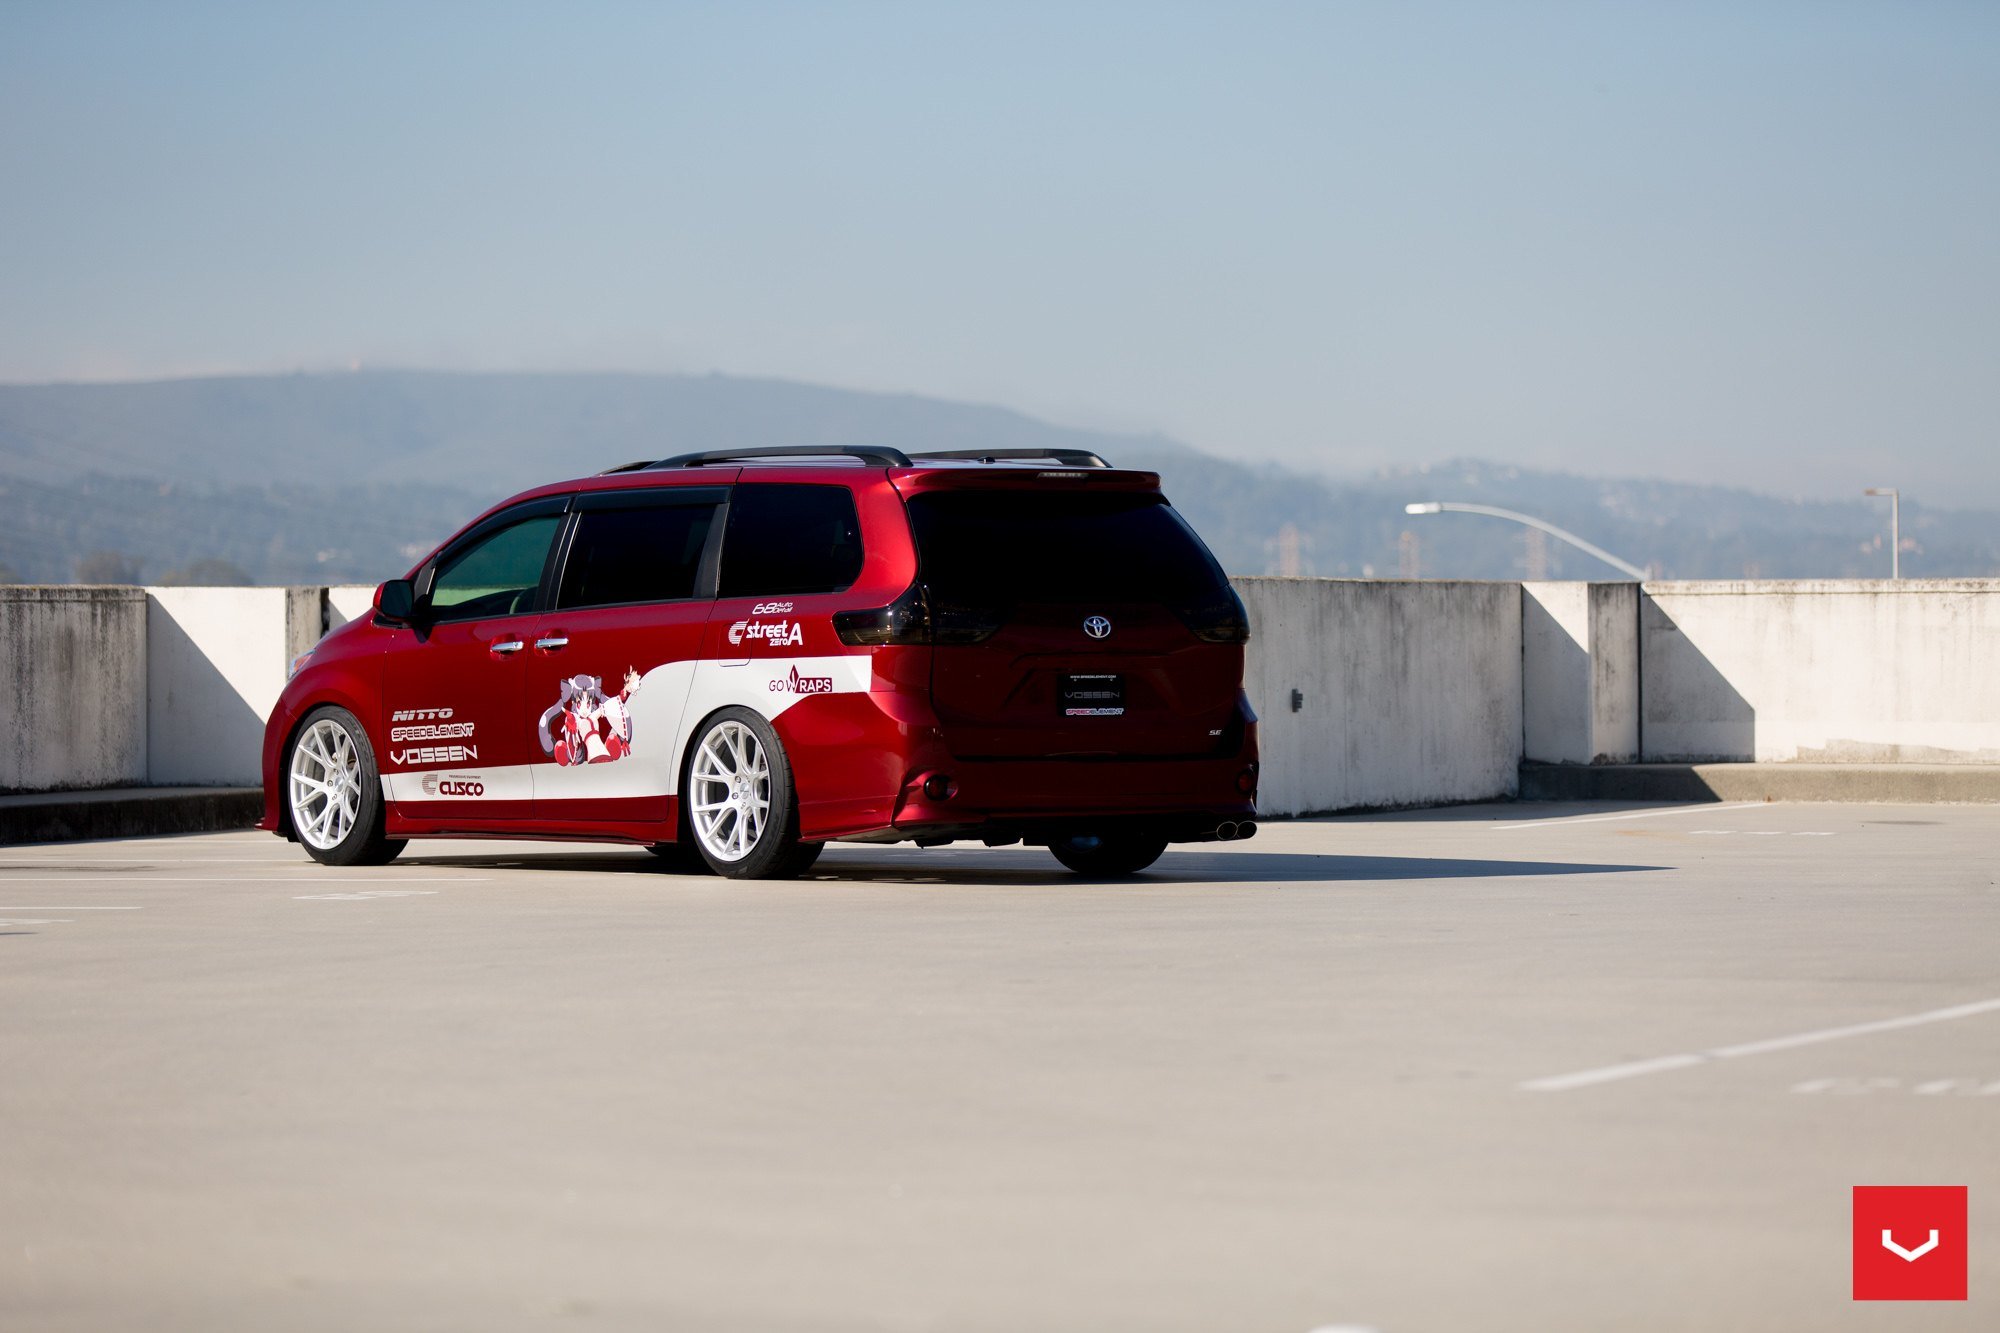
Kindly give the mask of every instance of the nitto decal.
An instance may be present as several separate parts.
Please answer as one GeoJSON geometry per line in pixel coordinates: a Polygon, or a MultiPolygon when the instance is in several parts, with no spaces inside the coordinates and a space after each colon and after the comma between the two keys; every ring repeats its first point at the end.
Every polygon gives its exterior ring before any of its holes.
{"type": "Polygon", "coordinates": [[[834,692],[833,677],[801,676],[795,665],[787,676],[770,682],[769,689],[773,692],[784,692],[803,695],[810,694],[830,694],[834,692]]]}
{"type": "Polygon", "coordinates": [[[456,739],[471,738],[475,733],[476,723],[447,723],[392,727],[390,734],[391,742],[456,739]]]}
{"type": "Polygon", "coordinates": [[[543,752],[562,766],[611,762],[624,758],[632,752],[633,725],[627,704],[642,684],[640,674],[628,666],[621,694],[608,695],[601,689],[601,678],[582,675],[560,681],[560,698],[542,714],[536,727],[543,752]]]}
{"type": "Polygon", "coordinates": [[[478,779],[458,776],[441,776],[435,773],[426,773],[422,780],[422,787],[426,795],[453,797],[479,797],[485,794],[485,784],[478,779]]]}
{"type": "Polygon", "coordinates": [[[401,766],[428,764],[459,764],[477,762],[478,752],[475,746],[450,745],[452,746],[422,747],[389,751],[389,758],[392,763],[401,766]]]}
{"type": "Polygon", "coordinates": [[[729,643],[739,646],[745,639],[762,640],[773,646],[785,646],[800,645],[804,643],[803,626],[799,623],[783,621],[775,622],[738,621],[732,624],[728,632],[729,643]]]}
{"type": "Polygon", "coordinates": [[[453,715],[453,709],[448,708],[440,709],[416,709],[398,710],[392,713],[391,722],[432,721],[442,721],[450,719],[453,715]]]}

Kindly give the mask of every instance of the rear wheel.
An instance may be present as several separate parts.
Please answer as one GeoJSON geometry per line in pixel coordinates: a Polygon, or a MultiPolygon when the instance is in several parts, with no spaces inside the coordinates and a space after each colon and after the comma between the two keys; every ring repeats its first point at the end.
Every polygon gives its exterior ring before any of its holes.
{"type": "Polygon", "coordinates": [[[1062,864],[1076,873],[1096,877],[1113,877],[1133,874],[1148,867],[1162,855],[1167,845],[1166,837],[1151,834],[1121,831],[1108,833],[1073,835],[1051,841],[1049,849],[1062,864]]]}
{"type": "Polygon", "coordinates": [[[313,712],[292,739],[286,763],[286,801],[293,832],[310,856],[320,863],[339,866],[387,864],[405,848],[406,840],[389,840],[384,834],[385,813],[379,769],[365,730],[349,711],[329,705],[313,712]]]}
{"type": "Polygon", "coordinates": [[[744,707],[723,708],[703,724],[689,753],[682,790],[694,847],[714,872],[732,878],[787,878],[801,873],[817,859],[823,845],[799,842],[796,790],[788,760],[776,734],[764,718],[744,707]]]}

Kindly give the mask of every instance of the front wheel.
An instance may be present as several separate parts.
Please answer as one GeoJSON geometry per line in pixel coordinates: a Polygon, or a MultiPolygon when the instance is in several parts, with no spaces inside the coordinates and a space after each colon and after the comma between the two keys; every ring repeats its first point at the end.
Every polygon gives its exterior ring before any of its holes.
{"type": "Polygon", "coordinates": [[[406,840],[391,840],[384,835],[385,812],[379,770],[367,734],[353,714],[342,708],[327,706],[314,711],[292,739],[287,759],[285,784],[287,807],[293,832],[311,857],[324,864],[342,866],[387,864],[405,848],[406,840]]]}
{"type": "Polygon", "coordinates": [[[769,722],[748,708],[730,707],[718,711],[703,724],[689,753],[682,790],[694,846],[713,871],[730,878],[786,878],[798,875],[817,859],[822,846],[799,841],[796,791],[787,755],[769,722]]]}
{"type": "Polygon", "coordinates": [[[1067,868],[1077,873],[1094,877],[1116,877],[1130,875],[1148,867],[1162,855],[1168,843],[1166,837],[1134,832],[1112,832],[1101,834],[1080,834],[1057,839],[1050,843],[1049,850],[1067,868]]]}

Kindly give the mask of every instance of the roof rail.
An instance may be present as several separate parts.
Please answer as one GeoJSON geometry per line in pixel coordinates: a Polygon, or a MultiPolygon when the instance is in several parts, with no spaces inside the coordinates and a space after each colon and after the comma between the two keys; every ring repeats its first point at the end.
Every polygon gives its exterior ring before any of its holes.
{"type": "Polygon", "coordinates": [[[706,451],[679,455],[642,465],[646,469],[693,467],[769,458],[801,458],[835,456],[852,457],[877,466],[910,467],[910,458],[899,450],[882,446],[836,446],[782,446],[706,451]]]}
{"type": "Polygon", "coordinates": [[[1007,448],[1003,449],[925,450],[912,456],[918,460],[966,460],[984,462],[1027,460],[1047,460],[1073,467],[1112,468],[1111,464],[1095,452],[1080,449],[1060,448],[1007,448]]]}
{"type": "Polygon", "coordinates": [[[638,460],[606,469],[595,475],[605,476],[651,468],[654,464],[652,460],[638,460]]]}

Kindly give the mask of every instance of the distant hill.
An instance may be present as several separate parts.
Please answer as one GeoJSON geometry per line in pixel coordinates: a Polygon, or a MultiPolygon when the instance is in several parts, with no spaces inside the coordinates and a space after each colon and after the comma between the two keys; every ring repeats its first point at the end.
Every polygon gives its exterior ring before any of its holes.
{"type": "Polygon", "coordinates": [[[548,480],[672,453],[772,444],[874,444],[905,448],[1104,446],[1139,439],[1057,427],[1006,409],[769,380],[715,376],[359,372],[350,374],[191,379],[141,383],[0,386],[0,475],[58,482],[80,470],[174,481],[242,485],[277,480],[302,484],[384,483],[455,487],[497,496],[548,480]]]}
{"type": "MultiPolygon", "coordinates": [[[[1123,465],[1160,471],[1170,495],[1233,571],[1474,577],[1616,577],[1597,561],[1503,521],[1460,515],[1405,517],[1405,502],[1430,499],[1475,501],[1531,512],[1669,577],[1830,577],[1886,574],[1887,513],[1883,502],[1798,503],[1728,488],[1579,477],[1462,460],[1347,480],[1213,457],[1164,438],[1062,428],[1006,409],[766,380],[724,377],[369,372],[88,385],[0,386],[0,577],[64,582],[87,560],[94,571],[138,567],[143,578],[212,577],[232,566],[254,582],[373,581],[399,573],[416,554],[493,500],[539,482],[681,451],[774,444],[882,444],[902,448],[1087,447],[1123,465]]],[[[2000,574],[2000,516],[1904,504],[1905,574],[1915,576],[2000,574]]]]}

